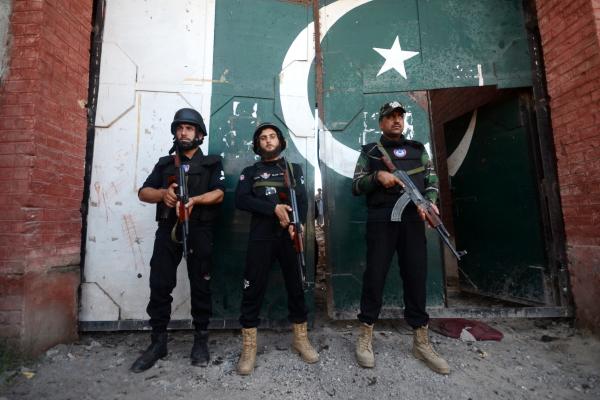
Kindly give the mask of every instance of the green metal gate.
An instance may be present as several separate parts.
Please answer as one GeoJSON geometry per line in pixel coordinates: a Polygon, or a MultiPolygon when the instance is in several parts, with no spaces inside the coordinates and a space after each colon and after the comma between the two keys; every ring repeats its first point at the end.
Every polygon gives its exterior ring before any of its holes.
{"type": "MultiPolygon", "coordinates": [[[[323,118],[319,142],[319,152],[326,203],[328,258],[332,289],[330,312],[334,318],[354,318],[357,310],[365,255],[364,232],[365,200],[352,197],[350,192],[351,174],[361,145],[379,137],[376,111],[384,102],[395,99],[407,105],[407,136],[425,143],[432,156],[436,148],[430,137],[428,89],[466,86],[496,85],[505,87],[530,85],[527,45],[519,1],[361,0],[321,1],[315,14],[312,4],[271,0],[252,1],[220,0],[216,8],[210,152],[224,155],[227,178],[227,191],[221,227],[215,241],[219,256],[214,278],[216,319],[229,320],[237,317],[241,293],[240,289],[248,227],[248,215],[234,210],[232,194],[242,167],[255,161],[250,145],[252,128],[262,121],[273,120],[284,124],[291,144],[288,154],[294,161],[302,161],[309,176],[316,161],[313,105],[319,101],[323,118]],[[320,38],[323,75],[315,68],[314,37],[320,38]],[[313,14],[318,17],[319,37],[315,33],[313,14]]],[[[428,305],[441,308],[444,303],[442,260],[439,241],[430,231],[428,235],[429,257],[428,305]]],[[[283,320],[286,312],[280,273],[274,271],[263,316],[270,321],[283,320]]],[[[383,316],[401,316],[402,303],[399,276],[395,268],[388,279],[383,316]]],[[[307,244],[312,244],[312,233],[309,229],[307,244]]]]}
{"type": "MultiPolygon", "coordinates": [[[[372,1],[322,2],[320,17],[323,63],[323,87],[324,125],[321,143],[322,168],[329,224],[327,233],[329,261],[331,276],[330,315],[335,318],[354,318],[358,310],[362,273],[365,267],[365,200],[352,197],[350,192],[352,171],[361,145],[379,138],[377,110],[385,101],[398,100],[407,106],[405,136],[424,142],[433,156],[435,145],[430,136],[429,101],[426,90],[455,87],[494,85],[501,87],[530,86],[530,67],[520,1],[390,1],[372,1]]],[[[439,239],[428,231],[428,307],[444,307],[443,265],[439,239]]],[[[385,290],[382,317],[401,317],[403,303],[398,267],[392,267],[385,290]]]]}
{"type": "MultiPolygon", "coordinates": [[[[364,199],[351,197],[350,182],[360,145],[378,139],[377,111],[383,102],[398,100],[407,105],[406,135],[425,143],[430,154],[435,155],[435,143],[431,140],[428,89],[474,86],[530,87],[529,57],[520,0],[245,0],[191,1],[186,8],[164,7],[164,2],[135,0],[122,2],[109,0],[104,33],[93,176],[96,190],[91,191],[85,275],[80,319],[89,329],[142,327],[146,317],[144,309],[148,293],[147,278],[154,228],[151,208],[139,202],[134,194],[156,159],[169,148],[168,122],[175,109],[190,106],[200,109],[209,127],[208,153],[223,155],[227,190],[216,237],[212,287],[214,298],[213,327],[237,326],[249,220],[249,214],[234,209],[233,193],[242,168],[256,161],[251,148],[251,136],[257,123],[270,120],[282,126],[289,145],[285,156],[304,167],[308,192],[313,193],[313,167],[321,165],[326,205],[328,258],[331,288],[330,314],[336,318],[355,318],[365,257],[364,224],[364,199]],[[146,16],[131,22],[129,16],[142,10],[146,16]],[[124,150],[115,161],[112,145],[124,150]],[[97,205],[115,204],[110,213],[97,205]],[[316,136],[315,119],[318,113],[321,128],[316,136]],[[150,37],[156,48],[146,46],[150,37]]],[[[428,305],[439,308],[445,303],[439,239],[428,234],[429,257],[428,305]]],[[[287,302],[278,267],[274,268],[262,315],[270,324],[285,320],[287,302]]],[[[179,270],[173,326],[189,326],[189,305],[184,268],[179,270]]],[[[400,317],[402,305],[398,271],[391,272],[385,294],[386,308],[382,316],[400,317]]],[[[309,279],[313,279],[313,228],[309,223],[306,242],[309,279]]]]}
{"type": "MultiPolygon", "coordinates": [[[[293,132],[287,125],[285,119],[281,117],[278,80],[281,74],[281,67],[286,51],[299,31],[312,21],[312,6],[272,0],[249,1],[243,0],[219,0],[216,4],[212,99],[211,104],[211,137],[209,153],[223,155],[226,178],[226,192],[221,220],[215,238],[215,266],[213,276],[213,292],[214,310],[213,325],[236,326],[241,302],[243,274],[250,219],[250,213],[234,209],[234,191],[243,168],[260,160],[252,151],[252,134],[257,125],[266,121],[274,122],[282,127],[288,143],[284,156],[290,160],[301,164],[305,173],[307,189],[310,195],[308,204],[312,204],[314,169],[307,160],[307,151],[315,153],[314,132],[293,132]]],[[[263,304],[261,316],[264,326],[283,324],[287,315],[287,297],[281,274],[277,265],[271,271],[268,291],[263,304]]],[[[306,257],[310,280],[314,280],[313,247],[314,229],[311,224],[307,224],[306,257]]],[[[313,310],[313,294],[311,289],[305,293],[309,308],[313,310]]],[[[313,210],[309,208],[308,222],[313,220],[313,210]]]]}
{"type": "Polygon", "coordinates": [[[548,275],[536,178],[529,136],[520,114],[518,97],[479,108],[474,116],[469,114],[445,124],[446,145],[450,154],[462,140],[467,126],[473,120],[474,128],[465,158],[458,170],[451,179],[455,230],[457,243],[460,247],[469,249],[469,254],[461,263],[461,289],[489,296],[524,303],[547,304],[544,281],[548,275]]]}

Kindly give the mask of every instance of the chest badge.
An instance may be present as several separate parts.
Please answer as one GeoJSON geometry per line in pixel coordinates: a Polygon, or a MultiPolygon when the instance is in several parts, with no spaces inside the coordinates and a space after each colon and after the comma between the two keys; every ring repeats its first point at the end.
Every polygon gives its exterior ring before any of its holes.
{"type": "Polygon", "coordinates": [[[393,150],[394,155],[398,158],[403,158],[405,157],[407,153],[406,149],[402,148],[397,148],[393,150]]]}
{"type": "Polygon", "coordinates": [[[265,172],[261,174],[260,177],[265,180],[269,178],[272,175],[266,172],[265,172]]]}

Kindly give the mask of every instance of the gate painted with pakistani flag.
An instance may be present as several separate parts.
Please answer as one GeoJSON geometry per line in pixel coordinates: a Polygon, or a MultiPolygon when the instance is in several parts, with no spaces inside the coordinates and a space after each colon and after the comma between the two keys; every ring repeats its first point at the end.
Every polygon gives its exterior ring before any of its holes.
{"type": "MultiPolygon", "coordinates": [[[[107,0],[102,50],[88,220],[80,318],[83,329],[129,329],[143,326],[148,295],[148,274],[155,227],[154,206],[138,202],[137,191],[159,157],[171,146],[170,122],[177,108],[193,106],[205,117],[209,134],[202,150],[223,156],[226,175],[226,195],[216,236],[212,284],[214,304],[213,327],[235,327],[239,311],[249,215],[234,209],[233,193],[242,168],[258,160],[252,151],[252,132],[258,123],[270,120],[282,126],[289,145],[285,157],[302,164],[309,192],[314,192],[313,169],[320,164],[326,201],[328,261],[331,289],[330,314],[335,318],[355,318],[365,257],[364,231],[365,211],[364,198],[353,198],[350,192],[351,177],[361,144],[378,139],[377,109],[385,102],[397,99],[407,106],[406,136],[423,142],[432,156],[436,149],[430,137],[428,89],[491,85],[502,87],[530,86],[530,66],[519,0],[462,1],[458,0],[349,0],[325,1],[235,0],[107,0]],[[315,113],[321,117],[316,130],[315,113]],[[322,56],[322,69],[315,66],[322,56]]],[[[439,240],[430,233],[428,237],[429,260],[428,303],[432,308],[444,306],[442,263],[439,240]]],[[[278,267],[274,267],[262,317],[275,325],[286,318],[286,297],[278,267]]],[[[189,287],[184,265],[180,265],[173,303],[173,326],[189,326],[189,287]]],[[[384,316],[400,317],[402,304],[397,268],[393,268],[386,287],[384,316]]],[[[313,228],[308,226],[306,243],[309,278],[313,279],[313,228]]]]}
{"type": "MultiPolygon", "coordinates": [[[[328,249],[331,277],[330,315],[335,318],[354,318],[359,304],[362,273],[365,267],[365,199],[350,196],[351,178],[360,145],[375,141],[381,133],[378,129],[378,109],[385,101],[398,100],[406,106],[405,137],[423,142],[432,159],[436,147],[431,138],[428,90],[456,87],[495,85],[500,88],[530,86],[529,56],[520,1],[382,1],[327,2],[327,6],[321,9],[321,35],[324,69],[323,99],[324,121],[320,155],[324,165],[322,169],[329,218],[328,249]]],[[[428,294],[427,303],[429,308],[444,307],[444,280],[440,242],[433,230],[428,230],[428,294]]],[[[402,316],[402,291],[398,268],[394,259],[385,287],[382,317],[398,318],[402,316]]]]}

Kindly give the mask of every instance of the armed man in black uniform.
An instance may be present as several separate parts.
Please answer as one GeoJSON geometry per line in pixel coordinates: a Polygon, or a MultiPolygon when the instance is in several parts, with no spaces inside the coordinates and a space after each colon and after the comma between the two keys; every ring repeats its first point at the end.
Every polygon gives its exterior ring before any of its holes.
{"type": "MultiPolygon", "coordinates": [[[[402,193],[402,182],[389,171],[381,160],[385,153],[397,169],[406,171],[425,198],[434,203],[438,200],[437,177],[427,151],[422,143],[407,139],[403,136],[405,108],[397,101],[382,105],[379,114],[379,125],[383,134],[378,143],[370,143],[363,146],[354,174],[352,189],[354,195],[366,195],[368,212],[366,232],[367,244],[367,265],[364,273],[359,318],[361,323],[356,349],[357,362],[363,367],[372,368],[375,362],[372,346],[373,328],[381,310],[384,285],[393,255],[397,253],[404,294],[404,318],[413,329],[413,355],[423,361],[433,370],[442,374],[449,374],[449,365],[433,349],[428,338],[428,315],[426,311],[426,301],[427,255],[425,234],[424,213],[412,203],[406,206],[400,221],[391,222],[392,209],[402,193]]],[[[437,207],[433,204],[435,212],[439,214],[437,207]]]]}
{"type": "MultiPolygon", "coordinates": [[[[184,108],[176,112],[170,128],[174,138],[174,144],[169,154],[176,152],[185,172],[189,200],[185,206],[187,211],[189,228],[187,266],[191,295],[191,312],[195,331],[194,342],[191,352],[191,364],[197,366],[205,366],[209,363],[208,338],[207,329],[212,308],[210,285],[211,256],[213,244],[212,226],[224,196],[224,174],[220,156],[204,155],[199,147],[207,133],[202,117],[195,109],[184,108]]],[[[176,270],[182,258],[181,226],[178,222],[178,211],[177,183],[173,182],[176,172],[176,163],[174,154],[160,158],[138,193],[139,199],[144,202],[157,204],[156,218],[158,223],[150,266],[150,299],[147,309],[152,329],[151,344],[130,368],[134,372],[141,372],[151,367],[159,359],[167,356],[167,326],[170,320],[172,298],[171,294],[176,285],[176,270]]]]}
{"type": "Polygon", "coordinates": [[[236,191],[236,207],[252,213],[250,232],[244,275],[240,322],[242,326],[243,347],[237,368],[238,374],[247,375],[253,371],[256,359],[257,343],[257,327],[260,321],[259,316],[260,310],[267,286],[268,273],[276,259],[281,266],[288,297],[289,320],[293,325],[294,337],[292,347],[308,364],[318,362],[318,355],[308,340],[307,331],[307,309],[297,259],[292,240],[294,234],[290,221],[290,213],[292,209],[287,202],[282,201],[281,197],[289,197],[289,191],[285,182],[284,175],[288,170],[289,182],[296,190],[300,221],[305,224],[307,212],[307,199],[303,173],[300,165],[288,163],[281,155],[287,144],[279,127],[271,123],[263,123],[256,128],[253,137],[253,151],[260,156],[262,160],[246,168],[241,173],[236,191]]]}

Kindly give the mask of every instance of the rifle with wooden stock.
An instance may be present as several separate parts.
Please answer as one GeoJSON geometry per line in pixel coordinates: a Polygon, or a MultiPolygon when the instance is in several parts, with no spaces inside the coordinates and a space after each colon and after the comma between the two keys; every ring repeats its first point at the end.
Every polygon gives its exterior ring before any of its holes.
{"type": "MultiPolygon", "coordinates": [[[[310,285],[306,279],[306,266],[304,248],[304,244],[303,231],[298,209],[296,193],[294,186],[291,181],[289,171],[290,167],[287,161],[285,161],[284,178],[285,185],[289,190],[289,201],[292,211],[292,216],[290,224],[292,227],[294,232],[293,239],[293,243],[297,256],[297,261],[303,289],[307,289],[310,285]]],[[[288,203],[287,197],[285,193],[279,192],[281,201],[288,203]]]]}
{"type": "Polygon", "coordinates": [[[404,186],[404,192],[394,206],[391,216],[391,221],[401,221],[401,217],[404,210],[408,203],[412,201],[417,207],[424,212],[426,219],[430,226],[436,230],[442,240],[452,253],[458,260],[468,252],[464,251],[457,251],[450,241],[450,235],[440,218],[433,208],[431,202],[425,199],[408,174],[404,170],[397,169],[386,154],[382,154],[382,161],[388,170],[402,182],[404,186]]]}
{"type": "Polygon", "coordinates": [[[175,147],[174,162],[176,175],[174,177],[170,177],[170,184],[171,180],[177,183],[178,215],[178,219],[171,233],[172,240],[182,244],[183,252],[183,256],[187,261],[189,253],[188,243],[189,231],[189,213],[186,206],[189,200],[189,195],[187,187],[187,181],[186,177],[189,169],[189,165],[181,163],[180,151],[177,145],[175,147]],[[177,228],[180,227],[180,240],[177,240],[177,228]]]}

